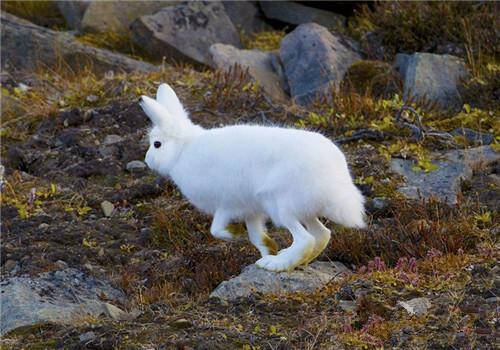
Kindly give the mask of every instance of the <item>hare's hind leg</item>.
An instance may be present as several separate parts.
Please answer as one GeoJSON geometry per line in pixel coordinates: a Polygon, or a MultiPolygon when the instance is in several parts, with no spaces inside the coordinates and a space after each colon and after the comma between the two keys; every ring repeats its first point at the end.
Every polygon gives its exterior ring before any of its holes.
{"type": "Polygon", "coordinates": [[[233,233],[228,230],[228,226],[232,218],[230,212],[222,209],[218,209],[215,213],[211,226],[210,231],[212,235],[216,238],[228,241],[232,241],[244,238],[241,235],[233,233]]]}
{"type": "Polygon", "coordinates": [[[322,224],[318,218],[314,218],[306,221],[305,224],[309,232],[314,236],[315,240],[315,245],[313,251],[311,255],[306,262],[307,264],[313,260],[325,249],[329,242],[331,234],[331,231],[322,224]]]}
{"type": "Polygon", "coordinates": [[[255,216],[246,220],[246,224],[248,232],[249,239],[254,246],[258,249],[262,257],[269,255],[276,255],[278,248],[277,243],[270,237],[266,234],[265,225],[265,217],[261,216],[255,216]]]}
{"type": "Polygon", "coordinates": [[[297,266],[307,261],[307,260],[311,255],[315,246],[315,238],[302,226],[298,220],[289,220],[283,222],[285,227],[290,231],[293,237],[293,242],[290,247],[280,251],[276,256],[271,255],[265,256],[258,260],[256,263],[259,267],[272,271],[282,271],[291,270],[297,266]]]}

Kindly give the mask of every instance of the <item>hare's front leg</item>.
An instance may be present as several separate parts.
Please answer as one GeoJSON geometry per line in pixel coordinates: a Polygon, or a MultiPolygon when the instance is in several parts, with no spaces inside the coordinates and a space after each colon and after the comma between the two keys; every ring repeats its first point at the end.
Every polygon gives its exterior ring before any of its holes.
{"type": "Polygon", "coordinates": [[[295,220],[290,220],[287,224],[285,221],[285,226],[291,233],[293,237],[293,242],[290,247],[280,251],[276,256],[271,255],[265,256],[258,260],[256,263],[259,267],[272,271],[284,271],[291,270],[297,266],[308,261],[308,259],[313,252],[315,245],[315,238],[303,227],[299,221],[295,220]]]}
{"type": "Polygon", "coordinates": [[[225,210],[220,209],[216,211],[213,219],[210,230],[211,234],[216,238],[223,240],[229,241],[233,241],[241,239],[241,235],[233,233],[228,230],[228,226],[232,218],[231,213],[225,210]]]}
{"type": "Polygon", "coordinates": [[[261,216],[255,216],[246,220],[246,224],[248,232],[249,239],[254,246],[258,249],[262,257],[269,255],[276,255],[278,248],[277,243],[270,237],[266,234],[265,225],[265,217],[261,216]]]}
{"type": "Polygon", "coordinates": [[[315,245],[311,256],[307,259],[306,263],[308,263],[315,259],[325,249],[329,242],[331,234],[330,230],[324,226],[318,218],[314,218],[306,221],[305,224],[307,228],[308,232],[309,232],[314,236],[315,240],[315,245]]]}

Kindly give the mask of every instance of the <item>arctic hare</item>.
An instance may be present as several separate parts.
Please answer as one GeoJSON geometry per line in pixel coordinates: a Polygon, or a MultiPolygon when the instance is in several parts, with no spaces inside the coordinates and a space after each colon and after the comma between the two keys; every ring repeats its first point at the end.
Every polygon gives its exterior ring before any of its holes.
{"type": "Polygon", "coordinates": [[[249,239],[263,256],[255,263],[260,267],[272,271],[292,270],[299,265],[309,263],[323,251],[330,239],[330,231],[320,222],[319,217],[325,217],[337,223],[350,227],[365,228],[363,197],[352,181],[344,155],[331,141],[318,133],[288,128],[240,125],[206,129],[192,123],[178,98],[170,86],[163,84],[158,88],[156,100],[145,96],[140,97],[140,105],[154,125],[149,135],[150,143],[145,159],[148,166],[163,176],[171,178],[191,203],[203,212],[214,216],[210,231],[213,236],[225,240],[232,240],[238,237],[227,228],[232,221],[245,221],[249,239]],[[276,253],[277,244],[265,233],[265,223],[269,218],[277,226],[287,228],[293,236],[293,245],[276,253]]]}

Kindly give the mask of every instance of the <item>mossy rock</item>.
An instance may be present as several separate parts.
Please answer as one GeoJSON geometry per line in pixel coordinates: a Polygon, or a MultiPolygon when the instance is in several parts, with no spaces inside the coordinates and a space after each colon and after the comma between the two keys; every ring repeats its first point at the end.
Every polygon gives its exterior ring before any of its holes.
{"type": "Polygon", "coordinates": [[[357,62],[350,66],[345,76],[341,88],[352,91],[362,95],[370,95],[377,98],[390,98],[393,94],[402,90],[402,80],[398,72],[390,64],[381,61],[367,60],[363,60],[357,62]]]}

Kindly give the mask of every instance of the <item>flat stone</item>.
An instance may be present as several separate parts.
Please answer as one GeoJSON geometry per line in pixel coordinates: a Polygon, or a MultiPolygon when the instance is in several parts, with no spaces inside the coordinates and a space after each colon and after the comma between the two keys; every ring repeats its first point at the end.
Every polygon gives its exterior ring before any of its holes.
{"type": "Polygon", "coordinates": [[[417,199],[421,196],[425,198],[435,197],[450,204],[456,204],[457,200],[457,195],[460,190],[460,185],[462,181],[471,179],[473,175],[473,170],[479,166],[485,166],[499,160],[500,158],[500,153],[496,152],[489,146],[483,146],[479,147],[462,150],[456,150],[443,153],[436,153],[432,156],[442,158],[433,162],[439,169],[430,172],[418,171],[413,170],[415,163],[413,160],[398,159],[394,158],[391,162],[391,170],[403,176],[405,179],[406,184],[397,190],[412,199],[417,199]]]}
{"type": "Polygon", "coordinates": [[[260,5],[266,17],[272,19],[276,19],[283,22],[296,25],[307,23],[316,23],[330,29],[337,29],[345,26],[346,22],[346,18],[343,16],[332,12],[303,5],[296,2],[286,1],[260,1],[260,5]]]}
{"type": "Polygon", "coordinates": [[[101,201],[101,208],[103,212],[103,213],[106,217],[110,217],[111,216],[113,212],[115,207],[114,206],[111,202],[107,201],[103,201],[102,203],[101,201]]]}
{"type": "Polygon", "coordinates": [[[241,42],[237,31],[227,14],[223,5],[219,2],[192,1],[164,8],[153,15],[147,16],[142,16],[132,23],[130,28],[133,42],[147,51],[154,57],[161,59],[165,57],[170,60],[179,61],[187,61],[200,64],[211,64],[210,46],[216,43],[228,44],[240,48],[241,42]]]}
{"type": "Polygon", "coordinates": [[[103,313],[103,303],[100,299],[104,296],[109,300],[122,301],[124,297],[123,293],[112,287],[108,282],[99,280],[76,269],[69,268],[61,270],[44,273],[35,278],[23,277],[15,277],[4,279],[0,282],[1,304],[0,336],[19,327],[46,322],[50,322],[62,324],[71,324],[87,315],[98,316],[103,313]]]}
{"type": "Polygon", "coordinates": [[[414,99],[424,99],[436,104],[443,109],[458,110],[462,107],[462,100],[458,90],[458,84],[461,79],[467,77],[469,73],[464,61],[457,57],[450,55],[442,55],[427,53],[415,53],[411,55],[403,54],[396,55],[395,64],[396,68],[402,76],[404,81],[403,85],[404,89],[403,93],[405,100],[414,99]]]}
{"type": "Polygon", "coordinates": [[[332,90],[338,88],[350,66],[361,59],[359,52],[359,45],[355,42],[337,34],[333,34],[324,27],[314,23],[300,24],[295,30],[285,36],[282,41],[280,51],[280,56],[284,69],[284,73],[290,90],[290,94],[300,105],[307,105],[319,96],[329,94],[332,90]]]}
{"type": "Polygon", "coordinates": [[[130,172],[140,172],[144,171],[147,167],[147,166],[144,162],[137,160],[133,160],[135,161],[128,162],[126,166],[126,169],[130,172]]]}
{"type": "Polygon", "coordinates": [[[403,308],[411,315],[421,316],[426,314],[428,309],[431,307],[431,303],[429,299],[424,297],[420,298],[415,298],[408,301],[400,301],[396,304],[403,308]]]}
{"type": "Polygon", "coordinates": [[[212,292],[210,296],[231,301],[241,297],[247,297],[257,292],[265,294],[274,294],[298,292],[312,292],[322,287],[339,276],[344,273],[349,273],[349,271],[341,262],[322,262],[316,261],[311,264],[289,272],[273,272],[262,269],[253,264],[248,266],[242,271],[240,275],[222,283],[212,292]]]}
{"type": "Polygon", "coordinates": [[[284,91],[284,79],[276,71],[272,61],[277,59],[277,54],[273,52],[263,52],[259,50],[241,50],[230,45],[219,44],[215,44],[210,47],[210,52],[212,56],[212,60],[216,68],[228,70],[236,64],[240,65],[242,68],[247,69],[250,76],[274,101],[281,102],[285,101],[287,97],[284,91]]]}

